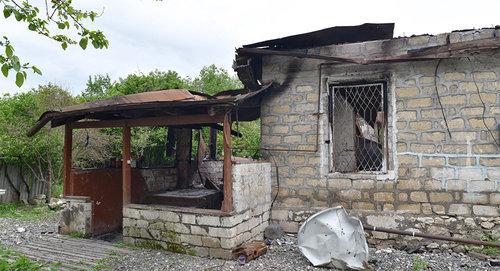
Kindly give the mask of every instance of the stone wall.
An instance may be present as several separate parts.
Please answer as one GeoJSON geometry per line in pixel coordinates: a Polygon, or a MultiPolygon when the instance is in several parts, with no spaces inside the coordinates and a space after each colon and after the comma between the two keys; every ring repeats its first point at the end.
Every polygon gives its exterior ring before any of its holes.
{"type": "Polygon", "coordinates": [[[92,203],[90,197],[74,196],[68,196],[64,198],[65,202],[64,209],[62,210],[60,215],[61,217],[59,224],[59,233],[62,234],[78,233],[84,236],[92,236],[92,203]]]}
{"type": "Polygon", "coordinates": [[[231,250],[241,244],[254,239],[262,239],[264,230],[269,222],[269,212],[271,201],[270,195],[271,187],[271,168],[269,163],[254,163],[250,164],[240,164],[233,165],[233,202],[235,207],[233,212],[226,214],[216,210],[168,207],[169,206],[129,204],[123,208],[123,234],[125,242],[141,246],[155,247],[159,246],[170,251],[227,259],[231,258],[231,250]],[[267,197],[259,193],[268,193],[267,197]]]}
{"type": "MultiPolygon", "coordinates": [[[[278,164],[280,179],[279,195],[272,213],[272,220],[279,222],[287,231],[296,232],[300,224],[309,214],[326,207],[340,205],[357,212],[363,218],[374,212],[381,215],[419,218],[432,217],[433,221],[443,217],[466,217],[482,217],[490,222],[488,217],[497,217],[500,200],[500,160],[499,149],[485,126],[498,138],[500,114],[500,52],[493,52],[466,58],[441,60],[436,74],[437,61],[429,61],[368,65],[320,65],[320,60],[300,60],[286,57],[272,56],[263,57],[263,80],[273,79],[280,83],[285,81],[285,87],[281,92],[268,95],[263,101],[261,113],[262,137],[262,147],[287,150],[270,152],[278,164]],[[329,143],[331,136],[327,116],[328,96],[328,85],[359,81],[387,81],[389,107],[388,118],[389,168],[384,174],[342,174],[333,171],[329,143]],[[451,135],[447,132],[436,92],[436,85],[439,92],[451,135]],[[483,106],[481,100],[485,103],[483,124],[483,106]]],[[[500,35],[500,30],[483,29],[432,36],[421,36],[369,42],[329,46],[311,49],[311,53],[354,58],[397,55],[412,49],[474,39],[489,38],[500,35]]],[[[498,221],[493,221],[493,227],[466,228],[472,230],[499,230],[498,221]]],[[[404,228],[411,225],[399,223],[393,227],[404,228]]],[[[273,170],[274,193],[277,185],[273,170]]]]}
{"type": "Polygon", "coordinates": [[[145,181],[147,188],[149,192],[156,192],[170,190],[174,189],[177,185],[177,169],[174,167],[166,167],[164,168],[155,168],[139,169],[141,175],[145,181]]]}

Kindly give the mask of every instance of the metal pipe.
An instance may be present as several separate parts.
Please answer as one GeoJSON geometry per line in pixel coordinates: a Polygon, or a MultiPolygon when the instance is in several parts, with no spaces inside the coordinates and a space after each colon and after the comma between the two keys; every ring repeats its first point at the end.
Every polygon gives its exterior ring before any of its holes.
{"type": "Polygon", "coordinates": [[[476,240],[461,238],[436,235],[427,234],[423,233],[406,231],[386,228],[380,227],[376,227],[365,225],[363,225],[364,229],[368,231],[375,231],[409,236],[426,238],[429,239],[441,240],[474,245],[500,248],[500,243],[496,242],[490,242],[486,241],[476,240]]]}

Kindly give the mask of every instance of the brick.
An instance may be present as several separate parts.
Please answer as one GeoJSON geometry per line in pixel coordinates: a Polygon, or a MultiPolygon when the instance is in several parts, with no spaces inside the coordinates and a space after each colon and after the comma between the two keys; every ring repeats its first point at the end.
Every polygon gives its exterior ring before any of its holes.
{"type": "Polygon", "coordinates": [[[300,198],[296,198],[290,197],[284,200],[282,204],[284,206],[304,206],[304,200],[300,198]]]}
{"type": "Polygon", "coordinates": [[[272,133],[279,134],[288,134],[289,132],[289,127],[285,125],[273,125],[271,129],[272,131],[272,133]]]}
{"type": "Polygon", "coordinates": [[[430,203],[422,203],[421,206],[421,210],[423,214],[432,214],[432,208],[430,203]]]}
{"type": "Polygon", "coordinates": [[[445,159],[444,157],[432,156],[423,156],[422,159],[422,165],[425,166],[444,166],[445,164],[445,159]]]}
{"type": "Polygon", "coordinates": [[[286,158],[287,162],[292,165],[301,165],[305,163],[305,156],[303,155],[291,155],[286,158]]]}
{"type": "Polygon", "coordinates": [[[408,195],[405,193],[399,193],[398,195],[398,199],[400,202],[404,202],[408,200],[408,195]]]}
{"type": "Polygon", "coordinates": [[[468,181],[462,180],[448,180],[447,183],[447,190],[452,191],[462,191],[466,190],[467,182],[468,181]]]}
{"type": "Polygon", "coordinates": [[[315,131],[315,127],[313,125],[303,124],[298,124],[300,125],[295,125],[292,127],[292,131],[298,133],[304,133],[312,131],[315,131]]]}
{"type": "Polygon", "coordinates": [[[366,210],[374,210],[375,208],[374,204],[373,203],[365,202],[353,202],[352,207],[353,209],[366,210]]]}
{"type": "Polygon", "coordinates": [[[491,204],[498,204],[496,205],[500,204],[500,193],[493,193],[489,195],[490,199],[489,199],[491,204]]]}
{"type": "Polygon", "coordinates": [[[421,112],[421,118],[425,120],[428,119],[442,119],[442,111],[439,109],[422,109],[421,112]]]}
{"type": "Polygon", "coordinates": [[[476,132],[456,132],[452,131],[451,133],[452,135],[451,140],[457,142],[464,142],[476,140],[477,134],[476,132]]]}
{"type": "Polygon", "coordinates": [[[483,112],[483,108],[481,107],[465,107],[460,110],[460,114],[466,116],[481,116],[483,112]]]}
{"type": "Polygon", "coordinates": [[[486,216],[497,217],[499,216],[498,207],[496,206],[490,206],[478,205],[474,205],[473,208],[473,212],[475,215],[482,216],[486,216]]]}
{"type": "Polygon", "coordinates": [[[173,212],[167,211],[162,211],[161,213],[160,211],[159,218],[160,220],[170,222],[179,222],[180,220],[179,215],[173,212]]]}
{"type": "Polygon", "coordinates": [[[375,192],[373,197],[375,201],[380,202],[392,202],[394,201],[394,197],[393,193],[383,192],[377,192],[376,194],[375,192]]]}
{"type": "Polygon", "coordinates": [[[315,175],[317,171],[317,169],[313,167],[301,167],[296,169],[296,173],[300,175],[315,175]]]}
{"type": "Polygon", "coordinates": [[[318,100],[318,94],[314,93],[311,93],[306,95],[306,100],[309,102],[317,102],[318,100]]]}
{"type": "Polygon", "coordinates": [[[418,214],[421,212],[420,205],[421,204],[401,204],[396,207],[397,212],[398,211],[399,211],[407,213],[418,214]]]}
{"type": "Polygon", "coordinates": [[[429,176],[429,170],[426,168],[411,168],[409,172],[409,176],[413,178],[425,178],[429,176]]]}
{"type": "Polygon", "coordinates": [[[284,178],[282,181],[285,186],[300,186],[304,184],[304,178],[284,178]]]}
{"type": "Polygon", "coordinates": [[[296,144],[301,142],[301,136],[299,135],[288,135],[290,136],[286,136],[283,138],[284,142],[285,143],[292,144],[296,144]]]}
{"type": "Polygon", "coordinates": [[[361,192],[358,190],[350,189],[348,190],[343,190],[338,193],[340,199],[345,200],[357,200],[361,199],[361,192]]]}
{"type": "Polygon", "coordinates": [[[453,201],[453,197],[451,193],[439,192],[433,192],[429,193],[430,202],[435,203],[442,203],[451,202],[453,201]]]}
{"type": "Polygon", "coordinates": [[[351,180],[349,179],[334,179],[328,184],[330,188],[336,191],[350,188],[351,186],[351,180]]]}
{"type": "Polygon", "coordinates": [[[473,75],[473,79],[477,81],[495,81],[496,79],[497,78],[495,73],[487,71],[488,72],[474,72],[473,75]]]}
{"type": "Polygon", "coordinates": [[[403,120],[407,121],[416,120],[417,118],[417,116],[416,111],[401,111],[397,112],[397,119],[399,120],[403,120]]]}
{"type": "Polygon", "coordinates": [[[435,82],[435,78],[432,76],[423,76],[419,78],[419,84],[422,85],[428,85],[432,84],[432,86],[435,82]]]}
{"type": "MultiPolygon", "coordinates": [[[[464,129],[465,125],[465,123],[463,119],[461,118],[455,118],[453,119],[448,119],[448,125],[449,129],[464,129]]],[[[446,127],[444,120],[440,122],[440,123],[443,128],[447,128],[446,127]]]]}
{"type": "Polygon", "coordinates": [[[353,188],[358,189],[370,189],[374,188],[374,180],[353,180],[352,183],[353,188]]]}
{"type": "Polygon", "coordinates": [[[416,87],[405,87],[403,88],[396,88],[395,92],[397,97],[399,98],[404,97],[414,97],[418,96],[419,92],[419,89],[416,87]]]}
{"type": "Polygon", "coordinates": [[[443,145],[442,152],[444,153],[459,154],[463,154],[467,153],[468,149],[468,147],[467,145],[451,144],[445,144],[447,145],[443,145]]]}
{"type": "Polygon", "coordinates": [[[432,122],[428,121],[413,121],[409,123],[410,127],[411,130],[422,131],[427,131],[431,129],[432,127],[432,122]]]}
{"type": "Polygon", "coordinates": [[[400,132],[396,135],[398,139],[399,140],[407,140],[409,141],[418,139],[415,133],[405,132],[400,132]]]}
{"type": "Polygon", "coordinates": [[[403,142],[398,142],[396,148],[398,153],[399,152],[406,152],[407,150],[407,144],[403,142]]]}
{"type": "Polygon", "coordinates": [[[448,96],[445,96],[441,97],[441,103],[444,105],[462,105],[466,103],[466,95],[452,95],[448,96]]]}
{"type": "Polygon", "coordinates": [[[181,217],[182,223],[189,224],[195,224],[196,222],[196,216],[191,214],[182,214],[182,219],[181,217]]]}
{"type": "Polygon", "coordinates": [[[478,204],[487,204],[488,202],[488,195],[484,194],[474,193],[464,193],[462,197],[462,201],[465,203],[478,204]]]}
{"type": "Polygon", "coordinates": [[[291,106],[289,105],[276,105],[278,106],[273,106],[271,111],[276,114],[283,114],[290,113],[291,111],[291,106]]]}
{"type": "Polygon", "coordinates": [[[493,181],[472,181],[469,183],[468,190],[470,192],[491,192],[495,191],[495,182],[493,181]]]}
{"type": "Polygon", "coordinates": [[[428,202],[427,193],[425,192],[420,191],[410,192],[410,199],[415,202],[428,202]]]}
{"type": "Polygon", "coordinates": [[[476,94],[471,94],[469,98],[469,104],[472,105],[482,105],[482,103],[480,99],[481,98],[484,103],[487,104],[493,105],[496,104],[496,94],[491,94],[481,93],[480,97],[476,94]]]}
{"type": "Polygon", "coordinates": [[[455,175],[455,171],[454,168],[439,168],[433,167],[430,172],[431,174],[431,178],[436,179],[453,179],[455,175]]]}
{"type": "Polygon", "coordinates": [[[422,188],[422,186],[421,181],[417,180],[400,180],[397,182],[397,186],[396,186],[398,190],[418,190],[422,188]]]}
{"type": "Polygon", "coordinates": [[[474,144],[472,148],[474,154],[498,154],[498,147],[493,143],[489,144],[474,144]]]}
{"type": "Polygon", "coordinates": [[[406,107],[411,108],[419,108],[428,107],[432,106],[433,103],[431,98],[417,98],[413,99],[410,99],[406,101],[406,107]]]}
{"type": "Polygon", "coordinates": [[[445,133],[443,132],[423,132],[421,135],[421,141],[424,142],[441,142],[445,140],[445,133]]]}
{"type": "Polygon", "coordinates": [[[295,105],[295,112],[298,113],[312,113],[316,111],[316,104],[314,103],[305,103],[303,104],[299,104],[295,105]]]}
{"type": "Polygon", "coordinates": [[[418,157],[414,155],[398,155],[398,161],[400,165],[418,166],[418,157]]]}
{"type": "Polygon", "coordinates": [[[463,167],[458,169],[458,178],[464,180],[481,180],[483,179],[482,174],[482,170],[479,168],[471,168],[463,167]]]}
{"type": "Polygon", "coordinates": [[[476,86],[474,83],[475,82],[460,82],[459,84],[459,88],[462,93],[473,93],[477,92],[477,89],[478,86],[480,90],[481,89],[480,84],[479,82],[477,87],[476,86]]]}
{"type": "Polygon", "coordinates": [[[491,118],[485,117],[483,123],[483,118],[472,118],[468,120],[469,127],[474,128],[479,128],[484,129],[486,123],[486,127],[487,127],[490,129],[494,129],[496,125],[496,120],[495,118],[491,118]]]}
{"type": "Polygon", "coordinates": [[[464,204],[451,204],[449,208],[448,213],[452,215],[462,215],[462,216],[466,215],[470,215],[470,208],[468,205],[464,204]]]}
{"type": "Polygon", "coordinates": [[[297,86],[296,89],[297,92],[313,92],[314,90],[315,89],[311,86],[307,85],[300,85],[302,86],[297,86]]]}
{"type": "Polygon", "coordinates": [[[449,72],[444,74],[444,80],[447,81],[456,81],[465,80],[465,73],[457,72],[449,72]]]}
{"type": "Polygon", "coordinates": [[[476,158],[474,157],[450,157],[448,160],[448,164],[452,166],[474,166],[476,163],[476,158]]]}
{"type": "Polygon", "coordinates": [[[213,216],[208,216],[202,215],[204,216],[198,216],[197,219],[197,223],[200,225],[216,226],[220,226],[220,221],[219,217],[213,216]]]}
{"type": "Polygon", "coordinates": [[[500,157],[481,157],[479,160],[480,165],[484,166],[493,167],[500,167],[500,157]]]}
{"type": "Polygon", "coordinates": [[[434,153],[436,152],[436,148],[434,144],[424,144],[412,143],[410,146],[411,151],[417,153],[434,153]]]}
{"type": "Polygon", "coordinates": [[[440,205],[432,205],[432,211],[437,214],[445,214],[445,210],[444,206],[440,205]]]}

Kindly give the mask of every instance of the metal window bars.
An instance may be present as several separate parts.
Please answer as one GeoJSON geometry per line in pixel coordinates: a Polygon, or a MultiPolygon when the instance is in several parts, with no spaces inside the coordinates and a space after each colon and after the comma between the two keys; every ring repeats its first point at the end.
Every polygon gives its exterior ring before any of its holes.
{"type": "Polygon", "coordinates": [[[386,123],[385,104],[384,100],[385,94],[385,83],[373,83],[371,84],[335,85],[330,86],[331,119],[333,134],[333,150],[332,150],[334,171],[345,173],[352,172],[379,172],[386,170],[385,161],[386,160],[385,153],[387,136],[385,127],[386,123]]]}

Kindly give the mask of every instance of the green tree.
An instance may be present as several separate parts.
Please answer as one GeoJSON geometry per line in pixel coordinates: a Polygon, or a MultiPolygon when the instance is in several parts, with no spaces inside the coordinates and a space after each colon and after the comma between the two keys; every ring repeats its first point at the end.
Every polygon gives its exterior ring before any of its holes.
{"type": "MultiPolygon", "coordinates": [[[[39,1],[38,5],[33,5],[27,0],[0,0],[0,4],[3,5],[3,16],[5,20],[9,19],[13,19],[26,26],[27,30],[55,41],[59,43],[64,50],[70,45],[78,44],[82,49],[86,49],[89,42],[97,49],[107,48],[109,43],[102,31],[89,29],[85,24],[90,20],[92,21],[100,15],[93,11],[86,11],[76,8],[72,0],[51,0],[39,1]]],[[[27,76],[27,71],[32,70],[33,72],[41,75],[40,69],[28,63],[23,63],[15,53],[14,47],[8,38],[5,35],[0,43],[0,61],[1,71],[4,76],[8,77],[10,71],[15,71],[15,82],[18,87],[22,86],[27,76]]]]}
{"type": "MultiPolygon", "coordinates": [[[[61,128],[53,129],[46,127],[40,130],[35,136],[28,138],[26,133],[36,122],[41,114],[46,111],[58,109],[65,106],[73,104],[73,99],[69,92],[51,84],[49,84],[27,92],[13,95],[13,96],[6,95],[0,99],[0,156],[5,163],[11,164],[19,166],[24,174],[36,180],[52,184],[52,180],[56,180],[60,179],[62,172],[62,142],[63,132],[61,128]]],[[[30,192],[30,182],[26,182],[26,187],[30,192]]]]}
{"type": "Polygon", "coordinates": [[[202,92],[210,95],[214,95],[219,92],[225,90],[242,88],[243,86],[237,77],[233,76],[230,76],[228,72],[223,68],[218,67],[215,65],[210,65],[202,68],[198,75],[189,85],[190,89],[202,92]]]}
{"type": "Polygon", "coordinates": [[[99,75],[89,76],[86,85],[86,89],[82,92],[81,97],[81,101],[84,102],[92,101],[109,97],[109,91],[112,86],[111,79],[108,74],[103,75],[99,75]]]}
{"type": "Polygon", "coordinates": [[[187,83],[177,72],[169,70],[165,72],[156,70],[146,74],[131,74],[124,78],[121,78],[110,87],[109,92],[110,96],[125,95],[143,92],[166,89],[174,89],[183,88],[187,87],[187,83]]]}

